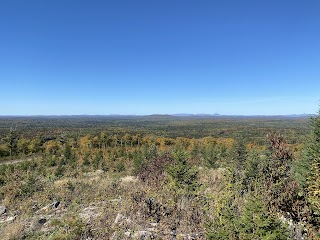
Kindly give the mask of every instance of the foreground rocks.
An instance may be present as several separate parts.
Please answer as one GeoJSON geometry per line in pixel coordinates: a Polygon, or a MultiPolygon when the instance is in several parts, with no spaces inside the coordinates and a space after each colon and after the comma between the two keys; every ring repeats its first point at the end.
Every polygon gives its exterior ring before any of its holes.
{"type": "Polygon", "coordinates": [[[7,212],[7,208],[4,206],[0,206],[0,216],[6,213],[7,212]]]}

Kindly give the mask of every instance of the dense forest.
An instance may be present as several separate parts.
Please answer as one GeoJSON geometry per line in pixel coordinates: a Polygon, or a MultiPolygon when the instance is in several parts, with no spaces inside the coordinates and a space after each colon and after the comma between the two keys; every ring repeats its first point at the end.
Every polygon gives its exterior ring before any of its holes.
{"type": "Polygon", "coordinates": [[[59,117],[55,116],[41,117],[0,117],[0,157],[10,156],[9,144],[10,138],[15,137],[17,144],[14,154],[21,154],[34,153],[44,148],[45,143],[51,140],[56,140],[61,137],[72,138],[76,141],[87,134],[91,137],[104,134],[106,139],[102,139],[99,141],[115,141],[111,139],[116,137],[118,142],[125,142],[123,138],[126,134],[133,135],[130,137],[173,138],[182,137],[192,139],[198,139],[206,137],[221,138],[221,139],[232,138],[241,138],[244,142],[259,145],[264,145],[266,135],[271,132],[276,132],[285,136],[288,143],[301,143],[303,139],[310,130],[308,116],[288,117],[232,117],[220,116],[216,117],[198,116],[181,116],[181,117],[166,115],[153,115],[149,116],[63,116],[59,117]]]}
{"type": "Polygon", "coordinates": [[[320,239],[320,116],[266,117],[183,116],[155,115],[151,116],[100,116],[0,117],[0,239],[235,239],[320,239]]]}

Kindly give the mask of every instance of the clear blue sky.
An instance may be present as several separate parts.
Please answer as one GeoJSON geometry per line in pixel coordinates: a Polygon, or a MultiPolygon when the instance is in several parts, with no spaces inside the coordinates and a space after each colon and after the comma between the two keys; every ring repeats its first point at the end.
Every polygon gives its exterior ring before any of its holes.
{"type": "Polygon", "coordinates": [[[320,102],[320,0],[314,0],[240,0],[229,1],[151,0],[109,0],[9,0],[0,2],[0,115],[63,114],[135,114],[172,113],[268,114],[316,113],[320,102]]]}

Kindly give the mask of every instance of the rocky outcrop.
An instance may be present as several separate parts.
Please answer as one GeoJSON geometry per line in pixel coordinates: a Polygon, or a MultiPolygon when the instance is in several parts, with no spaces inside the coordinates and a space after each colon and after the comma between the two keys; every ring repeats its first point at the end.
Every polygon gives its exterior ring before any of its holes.
{"type": "Polygon", "coordinates": [[[303,223],[298,223],[294,222],[291,218],[287,217],[281,216],[279,220],[288,226],[289,233],[290,235],[290,239],[297,240],[306,240],[307,238],[308,233],[303,223]]]}

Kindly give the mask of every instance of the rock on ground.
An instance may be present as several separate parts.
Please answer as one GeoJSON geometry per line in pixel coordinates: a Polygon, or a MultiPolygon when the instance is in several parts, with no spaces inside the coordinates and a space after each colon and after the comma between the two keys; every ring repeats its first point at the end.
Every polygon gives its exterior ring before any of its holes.
{"type": "Polygon", "coordinates": [[[1,215],[7,212],[7,208],[4,206],[0,206],[0,215],[1,215]]]}

